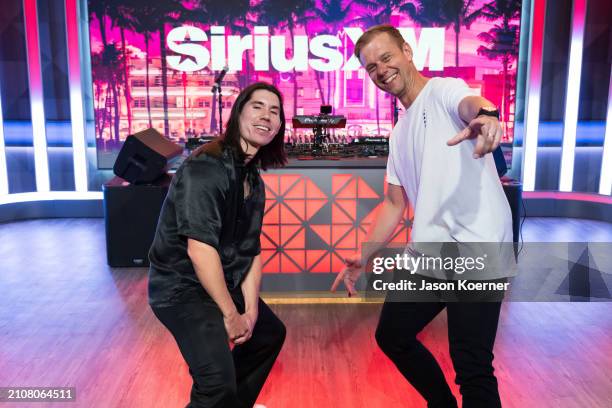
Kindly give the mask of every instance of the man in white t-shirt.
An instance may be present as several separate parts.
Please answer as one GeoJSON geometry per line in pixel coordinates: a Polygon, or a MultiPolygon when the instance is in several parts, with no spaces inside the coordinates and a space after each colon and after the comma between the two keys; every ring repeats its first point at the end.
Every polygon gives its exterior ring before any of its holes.
{"type": "MultiPolygon", "coordinates": [[[[463,80],[451,78],[427,78],[421,75],[414,65],[412,51],[397,29],[386,24],[368,29],[356,43],[355,54],[377,87],[398,98],[406,110],[393,130],[387,167],[387,192],[381,209],[366,241],[371,244],[345,259],[347,268],[341,272],[332,287],[333,291],[342,280],[351,295],[355,293],[355,283],[363,269],[365,261],[387,243],[409,204],[415,210],[410,241],[426,243],[512,242],[511,213],[490,153],[499,145],[502,131],[494,105],[484,98],[474,95],[463,80]]],[[[493,349],[500,309],[500,302],[397,302],[387,299],[382,310],[376,334],[377,343],[405,377],[427,401],[429,407],[456,407],[457,403],[436,360],[415,336],[443,309],[447,308],[450,352],[465,407],[501,407],[496,378],[493,373],[493,349]]]]}

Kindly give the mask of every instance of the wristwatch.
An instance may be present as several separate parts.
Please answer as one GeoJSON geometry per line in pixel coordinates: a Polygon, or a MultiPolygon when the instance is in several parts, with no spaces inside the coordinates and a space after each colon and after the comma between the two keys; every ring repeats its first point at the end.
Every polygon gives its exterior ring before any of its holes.
{"type": "Polygon", "coordinates": [[[500,114],[497,108],[493,107],[481,107],[476,116],[477,117],[483,115],[497,118],[499,121],[500,117],[500,114]]]}

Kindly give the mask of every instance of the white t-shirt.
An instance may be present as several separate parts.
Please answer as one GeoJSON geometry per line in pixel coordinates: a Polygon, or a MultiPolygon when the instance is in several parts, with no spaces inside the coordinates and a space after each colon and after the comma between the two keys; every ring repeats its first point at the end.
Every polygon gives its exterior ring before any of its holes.
{"type": "Polygon", "coordinates": [[[391,184],[403,186],[414,211],[412,242],[512,242],[511,211],[498,176],[492,155],[488,154],[480,160],[472,157],[476,140],[466,140],[455,146],[447,146],[446,142],[467,126],[459,116],[458,108],[460,101],[473,93],[462,79],[450,78],[433,78],[428,81],[415,100],[399,120],[392,133],[390,141],[390,152],[387,165],[387,181],[391,184]]]}

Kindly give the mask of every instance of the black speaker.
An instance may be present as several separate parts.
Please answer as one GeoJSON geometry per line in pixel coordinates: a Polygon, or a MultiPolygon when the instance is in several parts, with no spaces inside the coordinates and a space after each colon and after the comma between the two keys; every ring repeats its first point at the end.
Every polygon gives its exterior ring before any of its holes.
{"type": "Polygon", "coordinates": [[[506,174],[508,170],[507,164],[504,155],[501,145],[499,145],[492,153],[498,175],[500,178],[506,174]]]}
{"type": "Polygon", "coordinates": [[[513,242],[518,244],[520,236],[520,223],[522,215],[521,207],[522,201],[522,183],[504,176],[501,180],[503,188],[509,203],[512,215],[513,242]]]}
{"type": "Polygon", "coordinates": [[[179,157],[184,149],[181,146],[166,139],[158,132],[154,129],[150,128],[127,137],[121,149],[113,167],[114,174],[119,177],[133,184],[142,184],[151,183],[166,173],[173,160],[179,157]]]}
{"type": "Polygon", "coordinates": [[[148,266],[148,252],[153,240],[162,205],[168,191],[171,178],[167,174],[151,185],[133,185],[117,177],[104,184],[103,188],[107,259],[108,264],[113,267],[123,267],[148,266]]]}

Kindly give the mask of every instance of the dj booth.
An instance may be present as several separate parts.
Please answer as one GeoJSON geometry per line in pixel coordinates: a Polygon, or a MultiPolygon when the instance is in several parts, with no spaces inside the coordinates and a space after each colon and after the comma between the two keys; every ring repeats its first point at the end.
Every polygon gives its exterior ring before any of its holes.
{"type": "MultiPolygon", "coordinates": [[[[290,160],[286,168],[269,170],[262,174],[265,185],[266,201],[261,238],[263,272],[271,275],[264,282],[264,290],[320,290],[328,287],[330,276],[343,268],[343,259],[358,249],[364,241],[384,197],[388,137],[362,137],[346,140],[346,136],[336,138],[332,130],[346,127],[346,117],[331,114],[331,106],[322,105],[319,115],[299,115],[292,118],[293,129],[312,129],[312,133],[290,138],[284,142],[290,160]]],[[[144,266],[148,264],[147,254],[153,238],[158,217],[172,177],[165,172],[182,153],[182,147],[171,142],[152,128],[127,137],[114,166],[115,178],[103,186],[108,264],[112,266],[144,266]]],[[[513,215],[514,241],[518,242],[521,197],[520,184],[506,179],[503,184],[513,215]]],[[[408,208],[390,240],[395,243],[409,242],[413,209],[408,208]]],[[[185,145],[188,151],[208,142],[212,138],[193,138],[185,145]]],[[[500,176],[504,174],[506,168],[500,150],[494,153],[500,176]]]]}
{"type": "MultiPolygon", "coordinates": [[[[261,238],[263,271],[269,274],[264,281],[264,290],[322,290],[328,287],[331,276],[343,268],[343,257],[355,251],[364,240],[384,197],[386,157],[354,157],[337,160],[319,157],[305,159],[291,158],[287,167],[262,173],[266,188],[266,207],[261,238]]],[[[117,177],[104,186],[104,196],[108,263],[112,266],[144,266],[148,264],[147,253],[152,241],[158,216],[172,176],[166,176],[149,185],[133,185],[117,177]]],[[[517,182],[507,180],[502,182],[512,210],[515,243],[518,239],[520,217],[521,187],[517,182]]],[[[409,241],[412,213],[409,208],[393,235],[392,241],[402,243],[409,241]]]]}

